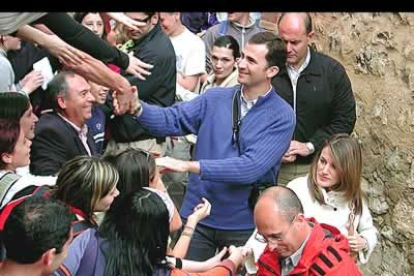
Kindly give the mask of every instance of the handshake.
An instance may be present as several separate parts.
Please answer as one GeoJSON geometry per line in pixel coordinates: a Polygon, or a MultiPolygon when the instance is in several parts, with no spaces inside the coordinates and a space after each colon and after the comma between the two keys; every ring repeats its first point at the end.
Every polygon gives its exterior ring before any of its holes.
{"type": "Polygon", "coordinates": [[[136,86],[131,86],[131,90],[126,92],[120,93],[118,91],[114,91],[112,95],[113,97],[113,101],[114,113],[117,115],[121,115],[127,113],[128,113],[134,116],[140,115],[141,110],[142,106],[138,97],[138,90],[136,86]]]}

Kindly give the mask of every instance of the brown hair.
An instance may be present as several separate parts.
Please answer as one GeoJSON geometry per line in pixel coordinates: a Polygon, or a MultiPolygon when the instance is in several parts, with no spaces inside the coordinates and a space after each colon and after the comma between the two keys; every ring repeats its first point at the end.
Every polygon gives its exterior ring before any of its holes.
{"type": "Polygon", "coordinates": [[[355,214],[362,214],[362,203],[365,196],[361,188],[362,166],[362,155],[361,148],[358,142],[347,134],[335,134],[328,139],[323,147],[315,156],[311,164],[310,172],[308,180],[309,189],[312,197],[322,204],[325,203],[319,186],[317,183],[317,169],[321,154],[323,149],[327,147],[331,150],[332,155],[332,159],[339,177],[339,181],[336,185],[332,187],[332,190],[343,192],[346,200],[353,201],[355,205],[355,214]]]}

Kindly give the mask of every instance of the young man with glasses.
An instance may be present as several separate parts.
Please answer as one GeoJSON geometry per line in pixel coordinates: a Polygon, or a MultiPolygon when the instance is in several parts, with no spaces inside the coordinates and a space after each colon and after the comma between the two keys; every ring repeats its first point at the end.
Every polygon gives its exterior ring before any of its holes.
{"type": "Polygon", "coordinates": [[[340,234],[339,230],[332,226],[320,224],[313,218],[309,219],[304,218],[302,205],[294,192],[288,188],[280,186],[268,188],[260,197],[254,210],[254,218],[257,229],[256,240],[267,244],[264,253],[259,257],[257,275],[266,276],[305,275],[314,276],[330,276],[334,275],[341,276],[345,275],[350,276],[362,275],[355,263],[349,255],[349,246],[346,237],[340,234]]]}
{"type": "Polygon", "coordinates": [[[202,197],[208,199],[212,206],[211,214],[197,225],[187,256],[189,259],[202,261],[214,256],[217,249],[231,245],[239,246],[244,244],[253,231],[254,227],[252,212],[248,203],[248,199],[254,186],[262,184],[274,184],[281,162],[281,158],[288,147],[293,133],[295,119],[292,110],[283,99],[278,96],[271,84],[272,77],[276,75],[286,62],[286,47],[283,41],[273,33],[258,33],[251,38],[244,49],[238,65],[239,74],[238,81],[241,85],[230,87],[216,87],[190,101],[177,104],[169,108],[161,108],[136,101],[130,109],[135,109],[136,120],[153,134],[159,136],[175,135],[180,136],[192,133],[198,135],[193,161],[185,161],[167,157],[157,159],[157,164],[173,171],[190,173],[189,181],[180,214],[184,219],[189,216],[202,197]],[[234,122],[238,122],[236,139],[233,144],[234,122]]]}

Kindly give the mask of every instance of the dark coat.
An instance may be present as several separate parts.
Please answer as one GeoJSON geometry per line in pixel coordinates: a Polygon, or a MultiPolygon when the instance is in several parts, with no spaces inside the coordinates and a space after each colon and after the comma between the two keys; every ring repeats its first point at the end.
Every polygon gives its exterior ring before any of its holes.
{"type": "MultiPolygon", "coordinates": [[[[30,172],[35,175],[55,175],[62,166],[68,161],[77,156],[88,154],[76,130],[67,122],[55,113],[43,114],[35,127],[35,136],[31,148],[31,157],[30,172]]],[[[88,132],[87,142],[92,155],[97,154],[94,141],[90,134],[88,132]]]]}
{"type": "MultiPolygon", "coordinates": [[[[298,78],[296,95],[296,125],[294,135],[292,139],[301,142],[312,142],[315,147],[315,153],[322,148],[325,140],[335,133],[346,133],[350,134],[353,130],[356,120],[356,106],[350,80],[343,66],[337,61],[332,58],[320,53],[311,50],[311,58],[308,65],[298,78]]],[[[277,93],[293,107],[293,89],[286,67],[272,79],[272,83],[277,93]]],[[[306,157],[298,156],[295,162],[302,163],[311,163],[314,153],[306,157]]]]}

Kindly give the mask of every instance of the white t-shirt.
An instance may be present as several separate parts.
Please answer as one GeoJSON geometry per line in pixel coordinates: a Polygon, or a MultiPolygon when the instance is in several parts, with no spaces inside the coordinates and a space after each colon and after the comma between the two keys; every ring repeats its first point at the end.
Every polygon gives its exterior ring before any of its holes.
{"type": "MultiPolygon", "coordinates": [[[[204,73],[206,66],[206,54],[205,45],[201,38],[194,34],[184,27],[184,32],[179,35],[174,37],[170,37],[170,39],[174,48],[176,56],[176,68],[178,73],[180,73],[184,76],[190,76],[204,73]]],[[[200,87],[200,81],[193,92],[198,92],[200,87]]]]}

